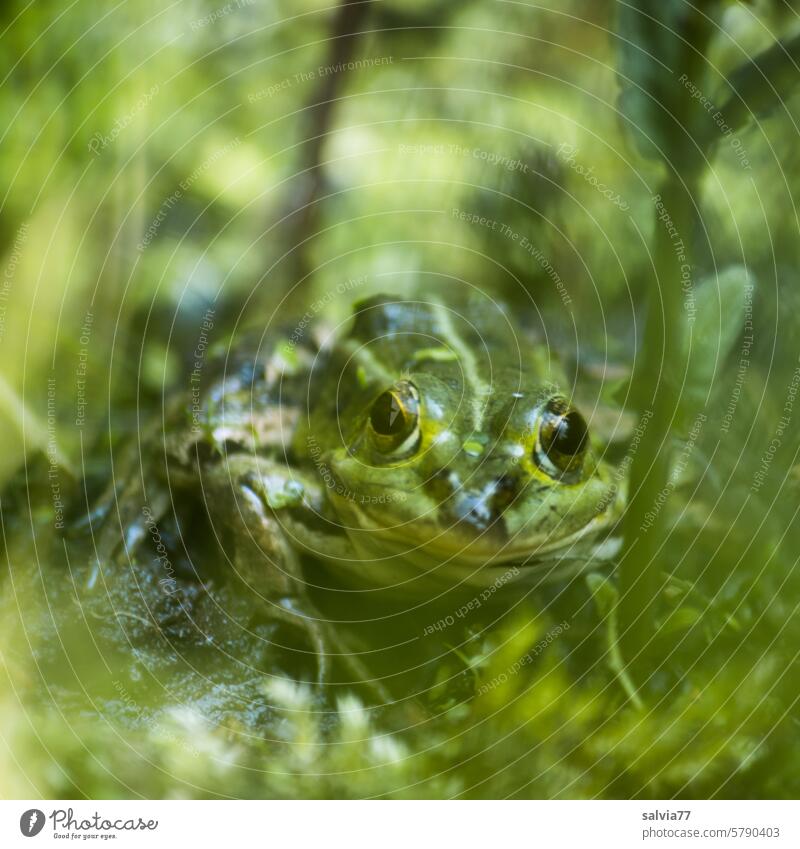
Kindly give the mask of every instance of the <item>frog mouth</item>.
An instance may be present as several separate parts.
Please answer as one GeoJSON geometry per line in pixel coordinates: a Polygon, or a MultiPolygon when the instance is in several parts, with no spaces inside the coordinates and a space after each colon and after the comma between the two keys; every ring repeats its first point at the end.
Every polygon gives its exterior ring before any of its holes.
{"type": "Polygon", "coordinates": [[[358,508],[359,538],[369,540],[369,547],[379,557],[404,557],[429,564],[433,562],[440,564],[449,563],[475,567],[512,563],[532,566],[540,564],[544,561],[582,559],[597,547],[597,539],[610,530],[619,518],[618,511],[610,509],[595,515],[577,530],[556,538],[551,534],[527,535],[523,533],[509,536],[501,517],[482,530],[462,521],[444,529],[434,523],[418,520],[391,527],[382,524],[370,515],[368,511],[358,508]]]}
{"type": "Polygon", "coordinates": [[[328,491],[339,503],[343,515],[349,515],[347,532],[369,556],[375,559],[405,558],[426,566],[448,563],[474,567],[508,563],[534,565],[545,561],[583,559],[599,546],[621,517],[626,500],[623,488],[611,488],[593,511],[586,514],[584,521],[577,525],[577,516],[563,516],[555,525],[547,523],[548,512],[537,523],[535,517],[518,529],[511,528],[502,509],[495,509],[492,501],[493,489],[465,490],[445,512],[442,504],[432,504],[428,514],[398,516],[395,524],[385,520],[395,512],[385,508],[388,503],[404,500],[405,492],[385,489],[359,493],[356,498],[338,476],[334,476],[336,485],[328,491]]]}

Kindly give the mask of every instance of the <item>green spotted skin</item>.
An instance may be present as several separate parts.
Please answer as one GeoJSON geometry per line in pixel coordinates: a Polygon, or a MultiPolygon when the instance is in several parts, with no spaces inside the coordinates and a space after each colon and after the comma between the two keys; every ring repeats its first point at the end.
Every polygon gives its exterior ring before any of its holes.
{"type": "Polygon", "coordinates": [[[352,319],[340,333],[317,344],[313,327],[293,339],[291,327],[266,330],[253,350],[239,349],[227,358],[225,375],[206,393],[202,440],[214,446],[212,462],[252,456],[254,472],[270,459],[268,500],[293,547],[329,563],[332,570],[365,585],[428,593],[433,585],[488,585],[515,563],[517,576],[554,577],[573,572],[614,550],[612,532],[623,508],[623,493],[572,402],[570,384],[544,343],[501,306],[487,300],[478,302],[398,299],[383,294],[355,304],[352,319]]]}

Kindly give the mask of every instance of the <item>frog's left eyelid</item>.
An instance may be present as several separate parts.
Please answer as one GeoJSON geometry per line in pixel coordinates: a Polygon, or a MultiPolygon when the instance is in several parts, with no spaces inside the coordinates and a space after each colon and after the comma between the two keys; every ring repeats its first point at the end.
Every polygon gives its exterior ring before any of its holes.
{"type": "Polygon", "coordinates": [[[418,420],[413,430],[405,440],[395,449],[391,453],[391,458],[403,457],[415,453],[421,440],[421,430],[418,420]]]}
{"type": "Polygon", "coordinates": [[[547,455],[541,448],[537,438],[537,443],[533,455],[534,462],[538,468],[551,478],[556,479],[562,477],[563,471],[557,468],[547,455]]]}

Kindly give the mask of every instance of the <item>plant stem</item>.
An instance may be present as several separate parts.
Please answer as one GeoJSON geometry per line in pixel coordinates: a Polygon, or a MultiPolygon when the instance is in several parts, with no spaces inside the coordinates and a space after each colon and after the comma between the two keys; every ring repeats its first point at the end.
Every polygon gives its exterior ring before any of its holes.
{"type": "Polygon", "coordinates": [[[658,600],[663,582],[660,564],[661,548],[666,538],[663,503],[669,492],[671,434],[678,413],[681,380],[686,366],[685,323],[683,312],[682,275],[692,267],[690,256],[694,215],[693,197],[696,187],[696,178],[685,182],[672,172],[662,183],[660,192],[654,197],[664,206],[657,206],[653,256],[655,277],[648,304],[642,365],[637,374],[637,399],[641,411],[651,410],[653,414],[645,431],[631,469],[630,501],[625,520],[626,555],[622,563],[620,583],[620,611],[621,637],[625,656],[632,660],[641,657],[654,633],[658,600]]]}
{"type": "MultiPolygon", "coordinates": [[[[319,220],[319,200],[324,183],[322,155],[333,121],[334,108],[347,77],[344,73],[328,73],[320,77],[319,83],[305,109],[304,121],[307,137],[302,148],[297,170],[300,187],[292,202],[293,211],[290,219],[289,242],[293,247],[290,263],[290,278],[292,283],[302,283],[296,292],[302,299],[306,298],[307,279],[311,271],[308,253],[310,243],[305,241],[317,231],[319,220]]],[[[342,0],[333,19],[326,60],[326,65],[331,68],[339,68],[351,61],[361,36],[371,5],[371,0],[342,0]]]]}

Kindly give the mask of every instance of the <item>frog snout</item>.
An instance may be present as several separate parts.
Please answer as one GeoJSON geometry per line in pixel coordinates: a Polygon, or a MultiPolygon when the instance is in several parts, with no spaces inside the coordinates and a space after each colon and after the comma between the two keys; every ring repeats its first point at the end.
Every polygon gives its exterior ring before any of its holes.
{"type": "Polygon", "coordinates": [[[458,521],[474,526],[477,530],[482,530],[489,526],[498,517],[491,505],[491,497],[484,492],[467,491],[459,494],[455,503],[455,514],[458,521]]]}
{"type": "Polygon", "coordinates": [[[503,512],[516,496],[519,490],[517,479],[510,475],[502,475],[489,481],[486,485],[479,489],[462,489],[455,494],[455,515],[458,521],[466,523],[481,531],[491,526],[501,518],[503,512]]]}

